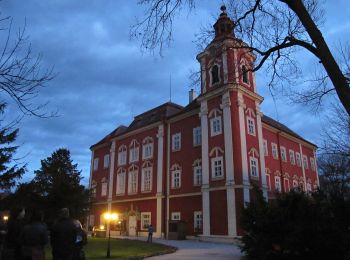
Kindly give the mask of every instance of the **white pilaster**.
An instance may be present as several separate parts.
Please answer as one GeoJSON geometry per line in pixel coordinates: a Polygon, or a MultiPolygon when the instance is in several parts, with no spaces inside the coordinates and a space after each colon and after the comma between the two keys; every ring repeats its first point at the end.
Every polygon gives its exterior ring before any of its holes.
{"type": "Polygon", "coordinates": [[[201,103],[200,117],[201,121],[202,141],[202,171],[202,205],[203,227],[203,235],[207,236],[210,235],[210,207],[209,184],[209,154],[208,149],[209,151],[208,144],[208,116],[207,118],[208,112],[207,101],[203,100],[201,103]]]}
{"type": "Polygon", "coordinates": [[[164,126],[163,124],[158,126],[158,132],[157,136],[158,140],[157,164],[157,212],[156,231],[155,235],[158,237],[161,237],[162,223],[162,197],[163,193],[162,188],[163,179],[162,181],[163,173],[163,159],[164,139],[164,126]]]}
{"type": "Polygon", "coordinates": [[[227,53],[226,49],[224,49],[222,54],[223,70],[223,74],[224,72],[223,78],[224,84],[227,84],[228,80],[228,73],[227,58],[227,53]]]}
{"type": "Polygon", "coordinates": [[[244,204],[250,202],[250,190],[249,192],[250,186],[248,170],[247,151],[246,139],[245,120],[244,110],[245,106],[243,96],[241,92],[238,92],[238,100],[239,120],[240,133],[241,147],[242,167],[243,183],[243,190],[244,204]]]}
{"type": "Polygon", "coordinates": [[[235,73],[234,82],[237,83],[239,82],[239,76],[240,62],[238,61],[237,52],[240,49],[235,49],[233,50],[234,54],[234,63],[235,73]]]}
{"type": "Polygon", "coordinates": [[[267,201],[268,199],[268,189],[266,181],[265,162],[265,158],[263,141],[262,126],[261,118],[263,114],[260,111],[260,107],[258,102],[256,102],[256,111],[257,127],[259,146],[260,161],[261,175],[262,181],[261,179],[263,195],[267,201]]]}
{"type": "Polygon", "coordinates": [[[306,178],[304,164],[304,160],[302,150],[302,146],[299,142],[300,153],[301,157],[301,163],[303,176],[304,182],[304,191],[307,192],[307,187],[306,178]]]}
{"type": "Polygon", "coordinates": [[[231,109],[230,92],[228,91],[223,95],[222,100],[223,115],[224,131],[225,155],[226,188],[227,188],[226,192],[227,196],[227,209],[228,231],[228,236],[237,236],[236,223],[236,217],[235,196],[235,192],[233,187],[234,183],[234,174],[233,151],[232,133],[231,114],[231,109]]]}
{"type": "Polygon", "coordinates": [[[318,188],[320,186],[319,179],[318,171],[317,162],[316,154],[316,150],[313,151],[315,166],[316,175],[317,183],[318,188]]]}

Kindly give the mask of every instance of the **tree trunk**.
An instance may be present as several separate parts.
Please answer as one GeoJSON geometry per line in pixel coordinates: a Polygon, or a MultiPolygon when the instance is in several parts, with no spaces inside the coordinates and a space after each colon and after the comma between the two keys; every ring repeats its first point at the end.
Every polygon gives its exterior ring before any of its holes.
{"type": "Polygon", "coordinates": [[[318,57],[321,61],[328,75],[334,86],[338,96],[342,104],[350,117],[350,90],[349,85],[346,79],[334,58],[329,48],[320,31],[312,19],[309,13],[305,7],[302,0],[278,0],[288,5],[289,8],[294,11],[305,28],[314,44],[318,50],[318,57]]]}

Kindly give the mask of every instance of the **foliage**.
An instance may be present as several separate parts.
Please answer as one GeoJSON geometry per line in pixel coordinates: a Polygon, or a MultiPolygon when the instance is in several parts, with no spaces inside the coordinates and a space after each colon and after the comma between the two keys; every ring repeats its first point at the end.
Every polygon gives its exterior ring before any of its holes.
{"type": "MultiPolygon", "coordinates": [[[[18,147],[10,144],[16,141],[19,129],[13,129],[13,124],[9,124],[11,125],[1,126],[0,133],[0,190],[8,190],[16,185],[16,180],[20,178],[24,173],[26,169],[25,165],[19,165],[13,157],[18,147]]],[[[3,115],[6,105],[2,103],[0,106],[0,114],[3,115]]],[[[0,124],[3,125],[4,119],[0,119],[0,124]]]]}
{"type": "Polygon", "coordinates": [[[267,203],[264,199],[261,191],[255,188],[256,195],[256,199],[249,204],[243,211],[241,218],[241,223],[245,233],[242,238],[243,244],[241,248],[251,259],[271,260],[278,259],[306,259],[310,260],[315,259],[348,259],[350,246],[350,233],[348,228],[350,227],[350,203],[346,201],[330,201],[321,191],[312,197],[300,192],[293,191],[289,193],[279,194],[275,200],[267,203]]]}
{"type": "Polygon", "coordinates": [[[49,157],[41,161],[41,168],[35,172],[35,177],[32,182],[34,184],[35,190],[41,197],[46,215],[49,220],[54,220],[59,209],[65,207],[69,208],[72,216],[76,218],[81,219],[85,216],[88,203],[88,191],[80,183],[81,177],[81,173],[77,168],[77,164],[74,164],[70,157],[70,150],[61,148],[57,150],[49,157]]]}

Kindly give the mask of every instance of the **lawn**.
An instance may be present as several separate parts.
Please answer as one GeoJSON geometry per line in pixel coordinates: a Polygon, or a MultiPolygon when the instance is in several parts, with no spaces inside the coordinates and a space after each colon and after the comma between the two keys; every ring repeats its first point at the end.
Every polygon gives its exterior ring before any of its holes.
{"type": "MultiPolygon", "coordinates": [[[[141,241],[136,240],[118,239],[111,239],[111,259],[135,259],[153,255],[168,253],[173,252],[174,248],[159,244],[153,243],[148,243],[141,241]]],[[[107,239],[103,238],[90,238],[89,236],[88,243],[84,248],[85,253],[87,259],[96,259],[94,260],[102,259],[106,259],[107,247],[107,239]]],[[[52,260],[51,249],[48,247],[46,251],[46,259],[52,260]]]]}

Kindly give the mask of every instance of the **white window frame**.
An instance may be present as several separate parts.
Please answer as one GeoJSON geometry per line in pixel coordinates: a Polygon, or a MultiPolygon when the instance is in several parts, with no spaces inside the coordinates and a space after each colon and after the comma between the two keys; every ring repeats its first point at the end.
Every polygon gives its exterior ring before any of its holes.
{"type": "Polygon", "coordinates": [[[211,132],[211,136],[216,136],[222,133],[222,119],[220,115],[219,115],[217,116],[216,116],[210,119],[211,132]],[[216,123],[217,121],[217,125],[216,123]]]}
{"type": "Polygon", "coordinates": [[[284,183],[283,182],[284,186],[285,192],[289,192],[290,190],[290,182],[288,178],[285,178],[283,179],[284,183]]]}
{"type": "Polygon", "coordinates": [[[171,215],[171,220],[176,220],[174,221],[178,220],[177,221],[181,220],[181,213],[179,212],[172,212],[171,215]]]}
{"type": "Polygon", "coordinates": [[[314,158],[310,157],[310,165],[312,170],[315,171],[316,167],[315,166],[315,162],[314,158]]]}
{"type": "Polygon", "coordinates": [[[119,146],[118,155],[118,166],[121,166],[126,164],[127,160],[127,149],[125,145],[124,145],[120,147],[119,146]]]}
{"type": "Polygon", "coordinates": [[[152,221],[151,223],[151,212],[141,212],[141,221],[140,225],[141,225],[140,229],[143,230],[147,230],[149,225],[151,225],[152,221]],[[147,220],[147,223],[144,222],[147,220]]]}
{"type": "Polygon", "coordinates": [[[303,161],[304,169],[309,169],[308,163],[308,159],[306,155],[303,155],[303,161]]]}
{"type": "Polygon", "coordinates": [[[176,133],[172,135],[172,150],[173,152],[178,151],[182,150],[181,149],[181,133],[176,133]]]}
{"type": "Polygon", "coordinates": [[[128,194],[137,194],[138,188],[138,170],[134,169],[134,170],[129,171],[128,176],[128,194]],[[135,185],[133,182],[135,178],[135,185]],[[135,191],[133,188],[135,187],[135,191]]]}
{"type": "Polygon", "coordinates": [[[306,186],[307,189],[307,193],[311,193],[312,191],[312,187],[311,183],[307,183],[306,186]]]}
{"type": "Polygon", "coordinates": [[[287,159],[286,148],[282,146],[280,147],[281,155],[281,159],[283,162],[287,162],[287,159]]]}
{"type": "Polygon", "coordinates": [[[91,183],[91,189],[90,187],[91,191],[91,197],[95,198],[96,196],[97,190],[97,186],[96,182],[93,181],[92,185],[91,183]]]}
{"type": "Polygon", "coordinates": [[[194,183],[194,186],[201,186],[202,184],[202,167],[200,164],[193,167],[193,173],[194,179],[193,178],[194,183]]]}
{"type": "Polygon", "coordinates": [[[103,181],[102,183],[101,181],[101,197],[103,197],[107,196],[108,187],[108,183],[107,181],[103,181]]]}
{"type": "Polygon", "coordinates": [[[116,182],[117,180],[116,187],[116,195],[120,195],[125,194],[125,187],[126,175],[126,171],[124,169],[120,170],[117,174],[117,178],[116,182]]]}
{"type": "Polygon", "coordinates": [[[224,164],[223,157],[221,156],[217,156],[219,157],[215,157],[211,159],[211,167],[212,173],[211,175],[213,180],[218,179],[222,179],[224,176],[224,164]],[[217,167],[216,162],[220,162],[221,166],[221,174],[219,175],[216,174],[216,168],[217,170],[216,165],[217,167]]]}
{"type": "Polygon", "coordinates": [[[148,144],[143,144],[143,149],[142,158],[145,159],[149,159],[153,158],[153,143],[146,143],[148,144]]]}
{"type": "Polygon", "coordinates": [[[200,146],[201,144],[201,126],[200,126],[193,128],[193,146],[200,146]]]}
{"type": "Polygon", "coordinates": [[[282,191],[281,181],[281,177],[279,176],[275,176],[275,191],[280,192],[282,191]],[[277,185],[278,184],[280,185],[277,185]]]}
{"type": "Polygon", "coordinates": [[[134,148],[130,148],[129,153],[129,161],[130,163],[139,161],[139,147],[132,147],[134,148]]]}
{"type": "Polygon", "coordinates": [[[301,154],[297,152],[295,153],[296,155],[296,160],[297,166],[301,167],[301,154]]]}
{"type": "Polygon", "coordinates": [[[141,192],[151,192],[152,190],[152,179],[153,171],[152,167],[145,167],[147,168],[142,168],[141,185],[141,192]],[[146,187],[146,174],[149,174],[149,187],[146,187]]]}
{"type": "Polygon", "coordinates": [[[289,150],[290,163],[293,165],[295,165],[295,154],[293,150],[289,150]]]}
{"type": "Polygon", "coordinates": [[[194,223],[193,228],[194,226],[194,231],[199,230],[203,230],[203,218],[202,211],[194,211],[194,223]]]}
{"type": "Polygon", "coordinates": [[[264,151],[264,156],[268,156],[268,145],[267,140],[264,139],[263,141],[264,151]]]}
{"type": "Polygon", "coordinates": [[[95,157],[97,158],[94,158],[93,163],[93,170],[96,171],[98,170],[99,158],[95,157]]]}
{"type": "Polygon", "coordinates": [[[278,153],[278,148],[276,143],[271,143],[272,151],[272,155],[274,159],[278,159],[279,158],[278,153]]]}
{"type": "Polygon", "coordinates": [[[107,168],[109,168],[110,162],[110,155],[109,154],[105,154],[104,157],[104,166],[105,170],[107,168]]]}
{"type": "Polygon", "coordinates": [[[256,136],[255,123],[255,122],[254,118],[247,116],[247,130],[249,131],[247,131],[249,135],[256,136]]]}
{"type": "Polygon", "coordinates": [[[250,159],[250,176],[254,178],[259,178],[259,168],[258,159],[253,157],[248,158],[250,159]],[[252,174],[255,172],[257,174],[252,174]]]}
{"type": "Polygon", "coordinates": [[[293,180],[293,189],[298,189],[299,188],[299,184],[298,180],[294,179],[293,180]]]}
{"type": "Polygon", "coordinates": [[[172,189],[177,189],[181,188],[181,171],[180,169],[176,169],[171,172],[171,183],[172,189]]]}

